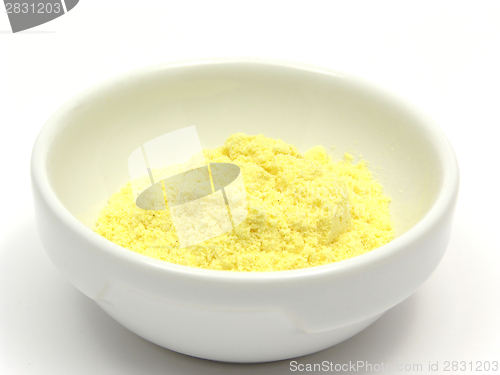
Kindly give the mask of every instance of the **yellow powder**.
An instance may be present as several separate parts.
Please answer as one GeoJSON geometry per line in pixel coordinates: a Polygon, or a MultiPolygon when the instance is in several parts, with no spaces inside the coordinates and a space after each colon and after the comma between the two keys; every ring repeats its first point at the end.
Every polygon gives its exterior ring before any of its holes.
{"type": "Polygon", "coordinates": [[[367,252],[388,243],[395,235],[388,208],[390,199],[382,194],[382,186],[374,180],[364,161],[354,164],[351,154],[346,154],[343,161],[334,164],[322,146],[316,146],[303,155],[292,145],[260,135],[252,136],[239,133],[229,137],[222,147],[204,151],[206,159],[211,162],[233,163],[240,166],[247,194],[248,216],[234,230],[196,245],[180,248],[169,210],[155,211],[139,209],[135,204],[130,183],[112,196],[108,204],[100,213],[95,231],[115,243],[138,253],[168,262],[207,269],[241,271],[269,271],[286,270],[317,266],[350,258],[367,252]]]}

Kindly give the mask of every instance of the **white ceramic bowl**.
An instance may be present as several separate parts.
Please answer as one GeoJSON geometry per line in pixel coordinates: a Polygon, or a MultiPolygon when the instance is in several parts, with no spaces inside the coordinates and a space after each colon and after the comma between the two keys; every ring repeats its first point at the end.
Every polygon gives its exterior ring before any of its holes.
{"type": "Polygon", "coordinates": [[[244,59],[193,62],[155,66],[120,76],[89,89],[69,101],[52,116],[42,130],[34,146],[31,171],[36,212],[40,235],[47,253],[66,278],[118,322],[145,339],[172,350],[201,358],[234,362],[258,362],[278,360],[304,355],[327,348],[351,337],[371,324],[385,312],[411,295],[435,270],[446,249],[459,185],[458,167],[452,148],[439,128],[428,118],[397,98],[361,80],[330,71],[297,64],[244,59]],[[361,153],[383,185],[385,193],[393,198],[391,213],[396,224],[397,237],[387,245],[355,258],[328,265],[300,270],[260,273],[242,273],[206,270],[171,264],[140,255],[110,242],[91,230],[98,213],[109,197],[128,181],[127,156],[140,145],[169,131],[196,124],[203,147],[217,147],[232,133],[264,134],[297,145],[302,151],[320,143],[330,150],[336,160],[349,148],[361,153]]]}

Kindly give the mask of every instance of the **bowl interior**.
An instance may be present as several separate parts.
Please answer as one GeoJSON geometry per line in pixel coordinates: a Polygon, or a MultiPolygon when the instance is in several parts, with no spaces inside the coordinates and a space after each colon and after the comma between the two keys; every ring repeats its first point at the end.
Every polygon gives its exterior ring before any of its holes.
{"type": "Polygon", "coordinates": [[[92,228],[99,212],[111,195],[128,182],[128,158],[132,151],[147,141],[174,130],[196,124],[203,148],[219,147],[231,133],[263,134],[294,144],[302,151],[319,144],[324,146],[335,160],[340,160],[345,151],[368,161],[371,169],[384,188],[384,192],[392,198],[391,213],[395,222],[397,237],[406,232],[422,218],[436,199],[443,181],[443,168],[432,130],[420,116],[390,96],[358,80],[328,72],[282,65],[245,62],[225,62],[160,66],[122,76],[90,89],[69,102],[49,120],[52,132],[47,144],[46,165],[49,180],[55,193],[65,207],[85,225],[92,228]]]}

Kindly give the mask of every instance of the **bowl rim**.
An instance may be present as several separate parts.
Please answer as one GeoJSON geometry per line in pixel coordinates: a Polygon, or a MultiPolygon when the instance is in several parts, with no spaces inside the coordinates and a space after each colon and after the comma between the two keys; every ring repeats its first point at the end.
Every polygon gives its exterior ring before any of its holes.
{"type": "Polygon", "coordinates": [[[250,58],[212,58],[163,63],[142,68],[120,74],[89,87],[71,98],[58,108],[41,129],[33,147],[31,162],[32,183],[38,188],[41,196],[57,218],[74,232],[99,249],[130,264],[152,270],[161,270],[189,278],[246,282],[269,282],[288,279],[320,277],[325,274],[342,273],[365,268],[382,261],[401,251],[430,231],[454,205],[458,193],[459,183],[459,170],[457,158],[451,145],[443,132],[433,120],[419,109],[401,97],[374,83],[353,75],[328,68],[302,63],[272,59],[250,58]],[[52,189],[47,173],[46,161],[53,134],[59,129],[69,125],[59,122],[59,118],[77,102],[87,99],[95,93],[127,80],[139,78],[144,75],[152,74],[179,67],[214,65],[217,64],[246,64],[287,68],[339,77],[347,83],[362,87],[401,108],[418,119],[419,124],[430,134],[429,140],[438,154],[442,169],[442,182],[434,203],[419,221],[405,233],[382,246],[366,253],[341,261],[318,266],[291,270],[269,271],[229,271],[205,269],[166,262],[137,253],[107,240],[83,224],[65,208],[52,189]]]}

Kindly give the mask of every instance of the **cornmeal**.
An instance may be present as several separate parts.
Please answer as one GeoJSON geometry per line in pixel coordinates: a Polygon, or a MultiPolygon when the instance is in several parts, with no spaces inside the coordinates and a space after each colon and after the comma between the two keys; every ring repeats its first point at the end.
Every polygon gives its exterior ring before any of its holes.
{"type": "Polygon", "coordinates": [[[288,270],[322,265],[347,259],[367,252],[388,243],[394,236],[394,229],[389,213],[390,198],[383,195],[381,185],[374,180],[364,161],[354,164],[352,156],[346,153],[342,162],[333,163],[322,146],[316,146],[302,155],[293,145],[261,135],[252,136],[238,133],[229,137],[222,147],[203,151],[208,162],[233,163],[240,167],[247,195],[248,215],[244,221],[225,234],[185,248],[180,248],[169,210],[144,210],[136,206],[130,183],[114,194],[99,215],[95,230],[99,234],[113,242],[138,253],[164,261],[187,266],[218,270],[247,271],[269,271],[288,270]]]}

